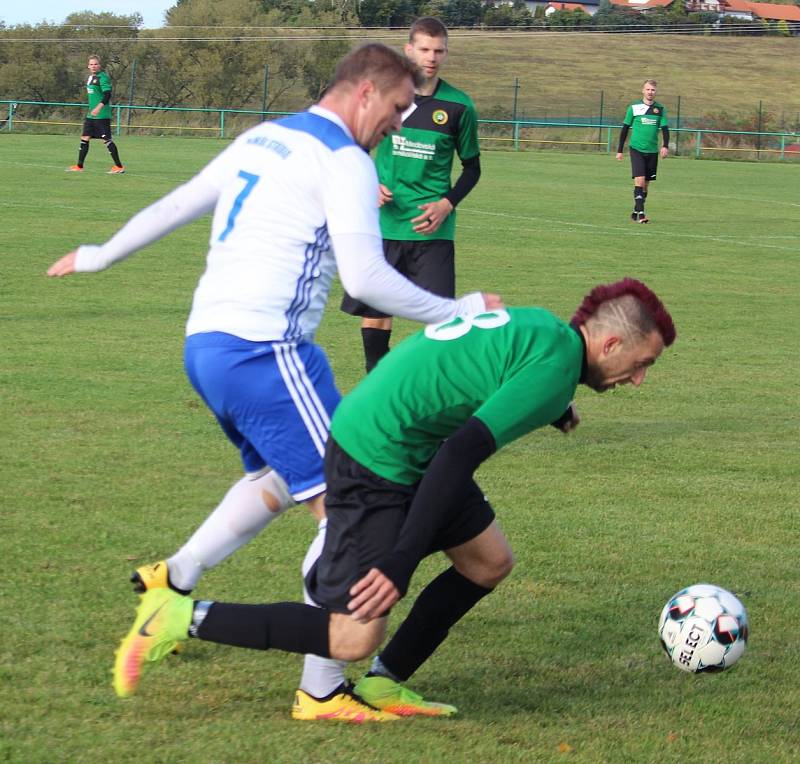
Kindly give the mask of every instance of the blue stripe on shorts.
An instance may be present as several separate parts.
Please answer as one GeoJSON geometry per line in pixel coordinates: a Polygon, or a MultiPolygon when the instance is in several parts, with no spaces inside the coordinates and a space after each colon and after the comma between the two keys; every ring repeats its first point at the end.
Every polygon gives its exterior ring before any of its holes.
{"type": "Polygon", "coordinates": [[[245,472],[256,472],[268,464],[282,476],[295,500],[304,501],[324,491],[323,457],[331,418],[340,399],[327,358],[321,348],[312,343],[254,342],[223,333],[213,332],[192,335],[186,338],[184,358],[186,372],[193,386],[213,413],[226,435],[239,450],[245,472]]]}

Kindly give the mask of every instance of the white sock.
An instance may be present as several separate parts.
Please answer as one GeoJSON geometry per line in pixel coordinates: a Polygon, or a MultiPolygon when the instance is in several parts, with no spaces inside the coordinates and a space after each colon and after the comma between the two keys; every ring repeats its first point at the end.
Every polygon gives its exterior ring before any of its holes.
{"type": "Polygon", "coordinates": [[[187,592],[194,588],[204,571],[217,565],[253,538],[274,519],[287,509],[295,504],[283,479],[273,470],[265,474],[247,475],[232,486],[222,501],[178,552],[167,560],[170,582],[174,586],[187,592]]]}
{"type": "MultiPolygon", "coordinates": [[[[300,689],[315,698],[323,698],[330,694],[345,681],[345,669],[348,662],[307,654],[304,658],[304,667],[300,682],[300,689]]],[[[317,534],[309,547],[302,564],[303,580],[320,555],[323,547],[327,520],[323,519],[319,524],[317,534]]],[[[313,601],[304,585],[304,602],[309,605],[319,606],[313,601]]]]}

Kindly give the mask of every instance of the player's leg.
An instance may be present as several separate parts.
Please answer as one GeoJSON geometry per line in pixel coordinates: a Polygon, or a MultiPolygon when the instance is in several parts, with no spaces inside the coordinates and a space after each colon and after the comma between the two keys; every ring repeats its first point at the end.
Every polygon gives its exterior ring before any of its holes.
{"type": "MultiPolygon", "coordinates": [[[[401,683],[407,681],[448,636],[449,630],[505,577],[513,567],[513,557],[505,537],[494,519],[494,513],[477,485],[473,483],[470,498],[451,517],[437,540],[437,546],[442,545],[454,564],[431,582],[419,595],[407,617],[373,663],[370,672],[356,686],[356,691],[371,703],[398,713],[398,707],[408,701],[401,683]]],[[[429,706],[431,715],[449,715],[457,711],[453,706],[429,703],[420,698],[418,704],[422,707],[429,706]]]]}
{"type": "Polygon", "coordinates": [[[239,450],[247,476],[236,483],[206,521],[181,549],[164,563],[141,567],[134,575],[145,588],[168,585],[179,591],[190,592],[205,570],[215,566],[246,543],[295,502],[307,502],[318,522],[322,518],[325,483],[322,460],[331,416],[339,398],[327,360],[320,349],[308,343],[292,346],[253,343],[226,335],[196,335],[186,340],[185,365],[190,381],[216,417],[225,434],[239,450]],[[266,471],[267,462],[275,470],[266,471]]]}
{"type": "MultiPolygon", "coordinates": [[[[354,315],[362,317],[361,333],[365,359],[365,367],[367,374],[389,350],[392,325],[392,318],[386,314],[376,310],[367,304],[353,298],[345,292],[341,305],[341,311],[354,315]]],[[[384,255],[388,263],[404,274],[402,261],[403,255],[402,242],[387,240],[383,240],[384,255]]]]}
{"type": "Polygon", "coordinates": [[[92,124],[92,120],[86,119],[84,121],[80,142],[77,163],[68,168],[69,171],[78,172],[83,170],[85,160],[88,153],[93,129],[92,124]]]}
{"type": "Polygon", "coordinates": [[[100,124],[99,128],[101,132],[101,137],[113,161],[113,165],[108,174],[123,174],[125,171],[122,165],[117,147],[113,139],[111,128],[110,119],[96,120],[100,124]]]}
{"type": "Polygon", "coordinates": [[[635,149],[629,149],[634,187],[633,191],[634,201],[634,209],[631,215],[631,219],[635,222],[640,222],[645,215],[644,211],[644,207],[646,172],[646,159],[645,155],[635,149]]]}
{"type": "Polygon", "coordinates": [[[392,317],[377,318],[363,317],[361,327],[361,332],[365,358],[365,368],[368,374],[385,354],[389,352],[390,341],[392,329],[392,317]]]}

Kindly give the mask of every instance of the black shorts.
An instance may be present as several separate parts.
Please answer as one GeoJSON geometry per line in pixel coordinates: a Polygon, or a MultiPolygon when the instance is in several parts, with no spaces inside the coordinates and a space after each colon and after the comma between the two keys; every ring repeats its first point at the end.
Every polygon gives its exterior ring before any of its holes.
{"type": "Polygon", "coordinates": [[[83,125],[83,129],[82,136],[87,136],[90,138],[102,139],[106,141],[112,140],[111,123],[111,119],[95,119],[85,118],[83,125]]]}
{"type": "MultiPolygon", "coordinates": [[[[321,555],[306,577],[306,587],[314,602],[335,612],[347,613],[347,603],[351,600],[350,588],[393,549],[418,486],[397,484],[380,477],[350,457],[330,436],[325,457],[327,531],[321,555]]],[[[445,517],[427,554],[456,547],[476,537],[490,525],[496,515],[476,482],[471,481],[467,499],[445,517]]]]}
{"type": "Polygon", "coordinates": [[[656,176],[659,156],[658,152],[654,153],[644,153],[632,148],[629,149],[632,172],[632,178],[643,177],[649,182],[655,180],[656,176]]]}
{"type": "MultiPolygon", "coordinates": [[[[416,285],[439,296],[451,298],[455,297],[455,287],[454,242],[450,240],[409,241],[383,240],[384,254],[388,263],[416,285]]],[[[352,315],[373,318],[385,318],[390,317],[351,297],[345,293],[341,306],[341,310],[352,315]]]]}

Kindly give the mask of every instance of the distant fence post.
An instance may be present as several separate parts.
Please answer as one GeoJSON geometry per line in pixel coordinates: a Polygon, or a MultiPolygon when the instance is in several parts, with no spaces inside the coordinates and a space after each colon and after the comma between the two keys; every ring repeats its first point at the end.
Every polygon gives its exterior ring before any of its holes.
{"type": "Polygon", "coordinates": [[[785,150],[786,136],[782,135],[780,139],[780,153],[779,158],[782,160],[786,159],[785,158],[785,150]]]}
{"type": "Polygon", "coordinates": [[[681,96],[678,94],[677,101],[676,128],[675,151],[675,155],[678,156],[679,154],[679,150],[681,119],[681,96]]]}
{"type": "Polygon", "coordinates": [[[600,93],[599,113],[598,126],[598,143],[602,143],[602,128],[603,122],[604,100],[604,90],[601,90],[600,93]]]}
{"type": "Polygon", "coordinates": [[[515,76],[514,87],[513,85],[514,90],[512,108],[512,119],[516,121],[517,115],[518,94],[520,87],[519,78],[515,76]]]}
{"type": "Polygon", "coordinates": [[[758,119],[757,128],[758,134],[756,139],[757,157],[760,161],[761,149],[761,138],[760,134],[762,130],[763,126],[763,103],[760,99],[758,110],[758,119]]]}
{"type": "Polygon", "coordinates": [[[515,121],[514,124],[513,134],[514,146],[515,151],[519,151],[520,135],[520,123],[517,121],[515,121]]]}
{"type": "Polygon", "coordinates": [[[116,113],[116,117],[115,134],[118,135],[120,134],[121,115],[121,111],[122,107],[116,104],[115,109],[116,113]]]}
{"type": "Polygon", "coordinates": [[[611,155],[612,151],[612,132],[613,128],[609,126],[607,129],[607,154],[611,155]]]}
{"type": "Polygon", "coordinates": [[[702,133],[699,129],[696,133],[695,158],[699,158],[701,154],[701,137],[702,133]]]}
{"type": "Polygon", "coordinates": [[[220,138],[224,138],[225,124],[225,111],[220,109],[220,127],[219,125],[220,133],[220,138]]]}
{"type": "Polygon", "coordinates": [[[13,118],[16,108],[17,104],[11,101],[8,105],[7,130],[9,132],[11,132],[13,128],[13,118]]]}
{"type": "MultiPolygon", "coordinates": [[[[133,105],[135,96],[136,76],[137,59],[134,58],[132,65],[129,89],[129,96],[128,103],[129,107],[133,105]]],[[[133,110],[129,108],[127,111],[126,120],[126,132],[130,132],[131,121],[133,110]]]]}

